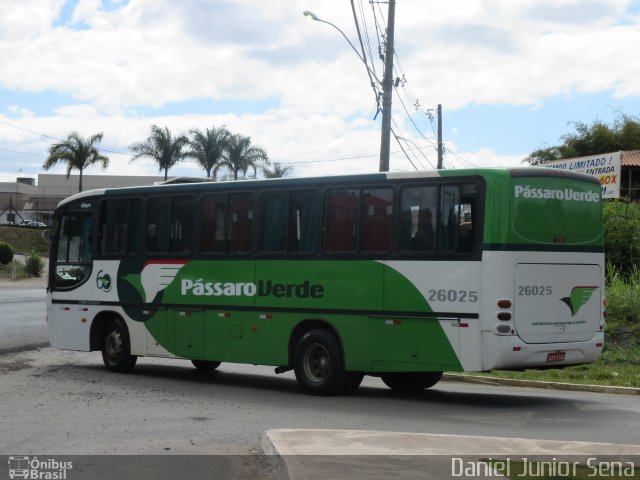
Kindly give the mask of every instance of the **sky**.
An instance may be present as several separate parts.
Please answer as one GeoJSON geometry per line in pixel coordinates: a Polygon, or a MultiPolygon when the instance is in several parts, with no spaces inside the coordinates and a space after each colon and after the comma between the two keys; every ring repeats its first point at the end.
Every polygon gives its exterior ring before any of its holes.
{"type": "MultiPolygon", "coordinates": [[[[133,160],[129,145],[147,139],[151,125],[167,126],[173,134],[188,134],[190,130],[226,126],[230,131],[251,137],[253,145],[265,148],[271,161],[292,167],[295,176],[374,172],[378,170],[381,119],[365,65],[337,29],[303,15],[306,10],[339,27],[361,53],[351,1],[343,0],[0,0],[0,181],[67,171],[62,165],[46,172],[42,168],[50,146],[76,131],[87,137],[102,132],[101,152],[111,160],[107,170],[92,166],[85,174],[158,175],[157,165],[150,159],[133,160]]],[[[534,149],[559,143],[575,122],[613,121],[623,115],[640,115],[640,0],[396,0],[394,75],[398,80],[393,96],[390,171],[433,169],[436,164],[436,105],[443,105],[444,168],[516,166],[534,149]]],[[[383,70],[378,47],[387,22],[387,3],[354,0],[353,4],[371,70],[381,80],[383,70]]],[[[170,175],[204,176],[205,172],[189,160],[170,170],[170,175]]]]}

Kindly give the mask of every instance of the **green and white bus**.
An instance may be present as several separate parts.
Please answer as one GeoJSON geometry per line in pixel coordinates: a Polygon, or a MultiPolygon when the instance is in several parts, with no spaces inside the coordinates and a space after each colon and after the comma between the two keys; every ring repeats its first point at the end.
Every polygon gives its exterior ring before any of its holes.
{"type": "Polygon", "coordinates": [[[271,365],[279,373],[293,369],[299,385],[311,394],[328,395],[352,392],[366,375],[379,376],[389,388],[418,391],[436,384],[444,372],[483,371],[497,369],[556,368],[595,361],[602,351],[604,336],[604,264],[601,196],[599,182],[591,177],[542,168],[453,170],[133,187],[82,192],[62,201],[57,208],[52,234],[47,313],[51,346],[80,351],[101,351],[107,369],[118,372],[129,372],[141,356],[189,359],[197,369],[212,370],[223,362],[271,365]]]}

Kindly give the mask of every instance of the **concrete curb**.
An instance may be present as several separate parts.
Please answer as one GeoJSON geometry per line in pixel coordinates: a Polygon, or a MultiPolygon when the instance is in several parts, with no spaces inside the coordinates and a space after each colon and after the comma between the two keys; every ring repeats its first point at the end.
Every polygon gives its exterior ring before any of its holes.
{"type": "MultiPolygon", "coordinates": [[[[436,479],[451,478],[451,457],[498,457],[532,458],[537,457],[562,457],[591,456],[595,458],[603,456],[639,456],[640,445],[624,445],[571,441],[538,440],[534,439],[376,431],[352,430],[293,429],[275,429],[266,431],[263,437],[263,449],[274,469],[275,478],[293,480],[323,480],[328,478],[350,480],[357,478],[436,479]]],[[[490,478],[503,476],[491,474],[490,478]]]]}
{"type": "Polygon", "coordinates": [[[584,384],[575,384],[552,382],[512,379],[508,379],[486,376],[458,374],[447,373],[443,375],[442,381],[478,384],[497,386],[508,386],[538,388],[571,391],[582,391],[596,393],[613,394],[640,395],[640,388],[584,384]]]}

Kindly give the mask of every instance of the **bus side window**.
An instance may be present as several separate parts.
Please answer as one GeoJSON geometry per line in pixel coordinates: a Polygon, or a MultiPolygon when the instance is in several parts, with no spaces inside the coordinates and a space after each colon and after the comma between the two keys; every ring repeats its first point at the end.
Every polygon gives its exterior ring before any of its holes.
{"type": "Polygon", "coordinates": [[[193,196],[189,195],[172,197],[171,215],[169,233],[169,249],[170,253],[181,254],[188,254],[193,252],[194,215],[195,213],[195,200],[193,196]]]}
{"type": "Polygon", "coordinates": [[[435,245],[435,219],[433,213],[437,211],[438,187],[430,186],[408,186],[403,188],[401,192],[400,216],[400,223],[398,231],[400,251],[408,253],[419,252],[433,252],[435,245]]]}
{"type": "Polygon", "coordinates": [[[201,205],[201,222],[202,228],[200,242],[200,248],[203,253],[224,253],[225,249],[225,227],[226,205],[226,200],[224,195],[208,195],[203,197],[201,205]]]}
{"type": "Polygon", "coordinates": [[[362,223],[362,251],[367,252],[386,252],[390,250],[391,244],[391,230],[393,214],[393,190],[390,188],[378,188],[376,189],[363,189],[362,196],[362,209],[361,213],[362,223]]]}
{"type": "Polygon", "coordinates": [[[461,186],[461,194],[458,225],[459,233],[459,242],[458,251],[461,253],[468,253],[473,251],[474,247],[474,232],[477,194],[477,188],[475,184],[465,184],[461,186]]]}
{"type": "Polygon", "coordinates": [[[112,199],[101,202],[101,218],[100,253],[104,255],[117,254],[122,254],[125,250],[127,231],[127,217],[128,207],[126,199],[112,199]]]}
{"type": "Polygon", "coordinates": [[[146,207],[146,221],[145,248],[147,252],[156,253],[168,253],[169,225],[169,216],[171,209],[171,197],[158,197],[151,197],[147,200],[146,207]]]}
{"type": "Polygon", "coordinates": [[[440,252],[453,252],[457,251],[458,243],[458,216],[460,208],[460,194],[458,186],[446,186],[441,188],[441,196],[439,216],[440,221],[438,235],[438,247],[440,252]]]}
{"type": "Polygon", "coordinates": [[[285,191],[263,191],[260,195],[260,251],[270,253],[283,252],[286,250],[286,242],[288,207],[288,193],[285,191]]]}
{"type": "Polygon", "coordinates": [[[325,240],[325,246],[326,250],[336,252],[351,252],[356,250],[358,206],[359,202],[359,190],[355,189],[332,189],[327,192],[326,199],[325,240]]]}
{"type": "Polygon", "coordinates": [[[319,200],[316,190],[291,191],[289,205],[288,234],[288,241],[287,248],[289,252],[303,252],[312,253],[316,251],[317,243],[317,236],[319,216],[319,200]]]}
{"type": "Polygon", "coordinates": [[[438,236],[439,242],[439,250],[443,252],[458,253],[471,253],[474,248],[474,217],[477,194],[477,188],[475,184],[463,184],[454,186],[446,186],[441,188],[440,228],[438,236]]]}
{"type": "Polygon", "coordinates": [[[228,204],[227,228],[226,232],[227,246],[227,251],[231,253],[248,253],[251,249],[253,225],[253,207],[252,196],[249,192],[248,193],[234,194],[229,195],[228,204]]]}
{"type": "Polygon", "coordinates": [[[140,230],[142,219],[142,202],[140,198],[129,199],[128,212],[127,244],[126,250],[128,254],[140,253],[141,243],[141,234],[140,230]]]}

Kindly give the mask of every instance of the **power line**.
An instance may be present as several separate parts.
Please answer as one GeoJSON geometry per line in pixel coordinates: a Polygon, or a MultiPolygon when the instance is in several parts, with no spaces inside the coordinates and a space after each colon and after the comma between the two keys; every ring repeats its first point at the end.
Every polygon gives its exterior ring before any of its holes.
{"type": "Polygon", "coordinates": [[[11,153],[15,154],[28,155],[41,157],[44,155],[31,152],[26,152],[16,151],[12,150],[0,149],[0,152],[11,153]]]}
{"type": "Polygon", "coordinates": [[[391,133],[393,134],[396,141],[402,150],[408,160],[414,168],[414,170],[418,170],[418,169],[415,165],[411,159],[408,155],[404,148],[400,142],[398,137],[393,129],[391,129],[391,133]]]}
{"type": "Polygon", "coordinates": [[[10,123],[0,120],[0,123],[13,128],[30,133],[35,135],[54,140],[59,141],[64,141],[62,139],[38,132],[24,128],[10,123]]]}

